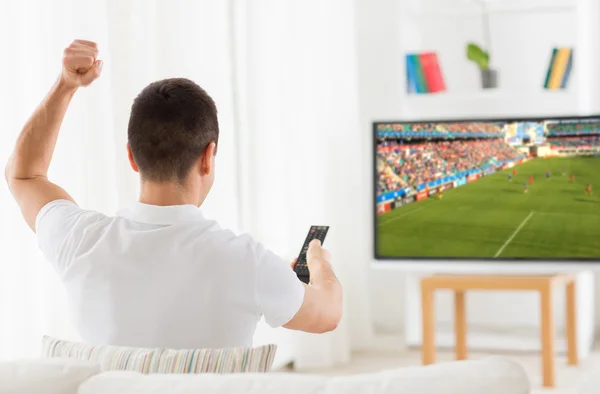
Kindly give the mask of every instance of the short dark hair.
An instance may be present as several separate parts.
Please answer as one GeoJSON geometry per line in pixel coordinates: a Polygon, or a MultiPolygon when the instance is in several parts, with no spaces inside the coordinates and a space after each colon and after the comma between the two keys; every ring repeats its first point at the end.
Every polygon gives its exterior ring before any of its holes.
{"type": "Polygon", "coordinates": [[[128,127],[128,141],[135,161],[143,179],[158,182],[180,182],[185,179],[194,164],[212,142],[218,143],[219,130],[216,105],[206,91],[192,81],[182,78],[160,80],[150,84],[136,97],[132,106],[128,127]]]}

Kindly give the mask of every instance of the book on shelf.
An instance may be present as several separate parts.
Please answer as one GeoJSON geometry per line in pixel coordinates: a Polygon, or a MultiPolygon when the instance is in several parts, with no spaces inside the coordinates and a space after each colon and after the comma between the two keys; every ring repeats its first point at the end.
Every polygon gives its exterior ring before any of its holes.
{"type": "Polygon", "coordinates": [[[569,78],[571,74],[573,65],[573,48],[554,48],[551,55],[550,62],[546,75],[544,84],[544,88],[550,90],[565,89],[568,84],[569,78]]]}
{"type": "Polygon", "coordinates": [[[573,51],[571,48],[567,64],[564,75],[563,76],[561,84],[561,89],[565,89],[567,86],[570,74],[571,74],[573,63],[573,51]]]}
{"type": "Polygon", "coordinates": [[[407,54],[406,59],[407,93],[435,93],[445,91],[446,88],[437,54],[433,52],[415,54],[407,54]]]}
{"type": "Polygon", "coordinates": [[[417,66],[415,63],[415,59],[413,55],[406,55],[406,64],[407,86],[407,93],[421,93],[416,72],[417,66]]]}
{"type": "Polygon", "coordinates": [[[550,63],[547,71],[545,80],[544,84],[544,88],[548,89],[548,85],[552,72],[552,66],[556,57],[558,50],[557,48],[553,48],[550,60],[550,63]]]}
{"type": "Polygon", "coordinates": [[[419,59],[422,67],[428,93],[433,93],[440,92],[445,90],[445,84],[442,76],[441,71],[437,57],[435,53],[430,52],[426,53],[419,54],[419,59]]]}

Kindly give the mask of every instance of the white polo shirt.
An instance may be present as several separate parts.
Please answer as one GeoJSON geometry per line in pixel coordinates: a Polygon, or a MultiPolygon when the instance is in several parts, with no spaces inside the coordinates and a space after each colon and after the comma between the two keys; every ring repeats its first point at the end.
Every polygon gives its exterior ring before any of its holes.
{"type": "Polygon", "coordinates": [[[304,287],[286,261],[267,250],[248,235],[238,236],[203,217],[199,209],[192,205],[160,207],[139,203],[113,217],[82,209],[67,200],[56,200],[43,207],[36,218],[36,230],[39,247],[61,277],[66,287],[80,334],[86,343],[142,347],[191,348],[250,347],[256,327],[262,315],[271,327],[285,325],[300,309],[304,296],[304,287]]]}

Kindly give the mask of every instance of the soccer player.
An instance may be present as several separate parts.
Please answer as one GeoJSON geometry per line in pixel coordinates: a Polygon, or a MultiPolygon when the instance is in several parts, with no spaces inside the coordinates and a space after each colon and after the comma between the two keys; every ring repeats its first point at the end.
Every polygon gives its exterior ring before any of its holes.
{"type": "Polygon", "coordinates": [[[586,190],[585,193],[587,195],[592,195],[592,186],[591,184],[587,184],[586,190]]]}
{"type": "Polygon", "coordinates": [[[528,192],[528,185],[526,181],[524,184],[524,194],[527,194],[528,192]]]}
{"type": "Polygon", "coordinates": [[[546,178],[549,179],[551,174],[549,169],[548,171],[547,169],[546,174],[546,178]]]}
{"type": "Polygon", "coordinates": [[[517,173],[516,167],[514,167],[512,173],[514,177],[515,175],[516,177],[517,173]]]}
{"type": "Polygon", "coordinates": [[[570,183],[573,183],[574,181],[574,175],[575,174],[571,173],[570,178],[570,183]]]}
{"type": "Polygon", "coordinates": [[[510,183],[512,179],[512,175],[510,172],[508,175],[508,180],[510,183]]]}
{"type": "Polygon", "coordinates": [[[530,176],[529,179],[529,184],[533,184],[534,178],[533,180],[533,176],[530,176]]]}
{"type": "Polygon", "coordinates": [[[566,174],[566,168],[564,165],[562,168],[562,175],[565,176],[566,174]]]}

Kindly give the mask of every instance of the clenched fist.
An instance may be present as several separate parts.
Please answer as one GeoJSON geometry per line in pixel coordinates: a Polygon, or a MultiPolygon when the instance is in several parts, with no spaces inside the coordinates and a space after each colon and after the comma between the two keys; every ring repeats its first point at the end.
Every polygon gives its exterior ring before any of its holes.
{"type": "Polygon", "coordinates": [[[61,78],[62,82],[69,87],[76,88],[89,85],[100,76],[102,67],[102,60],[97,60],[98,52],[97,43],[84,40],[75,40],[64,50],[63,63],[61,78]]]}

